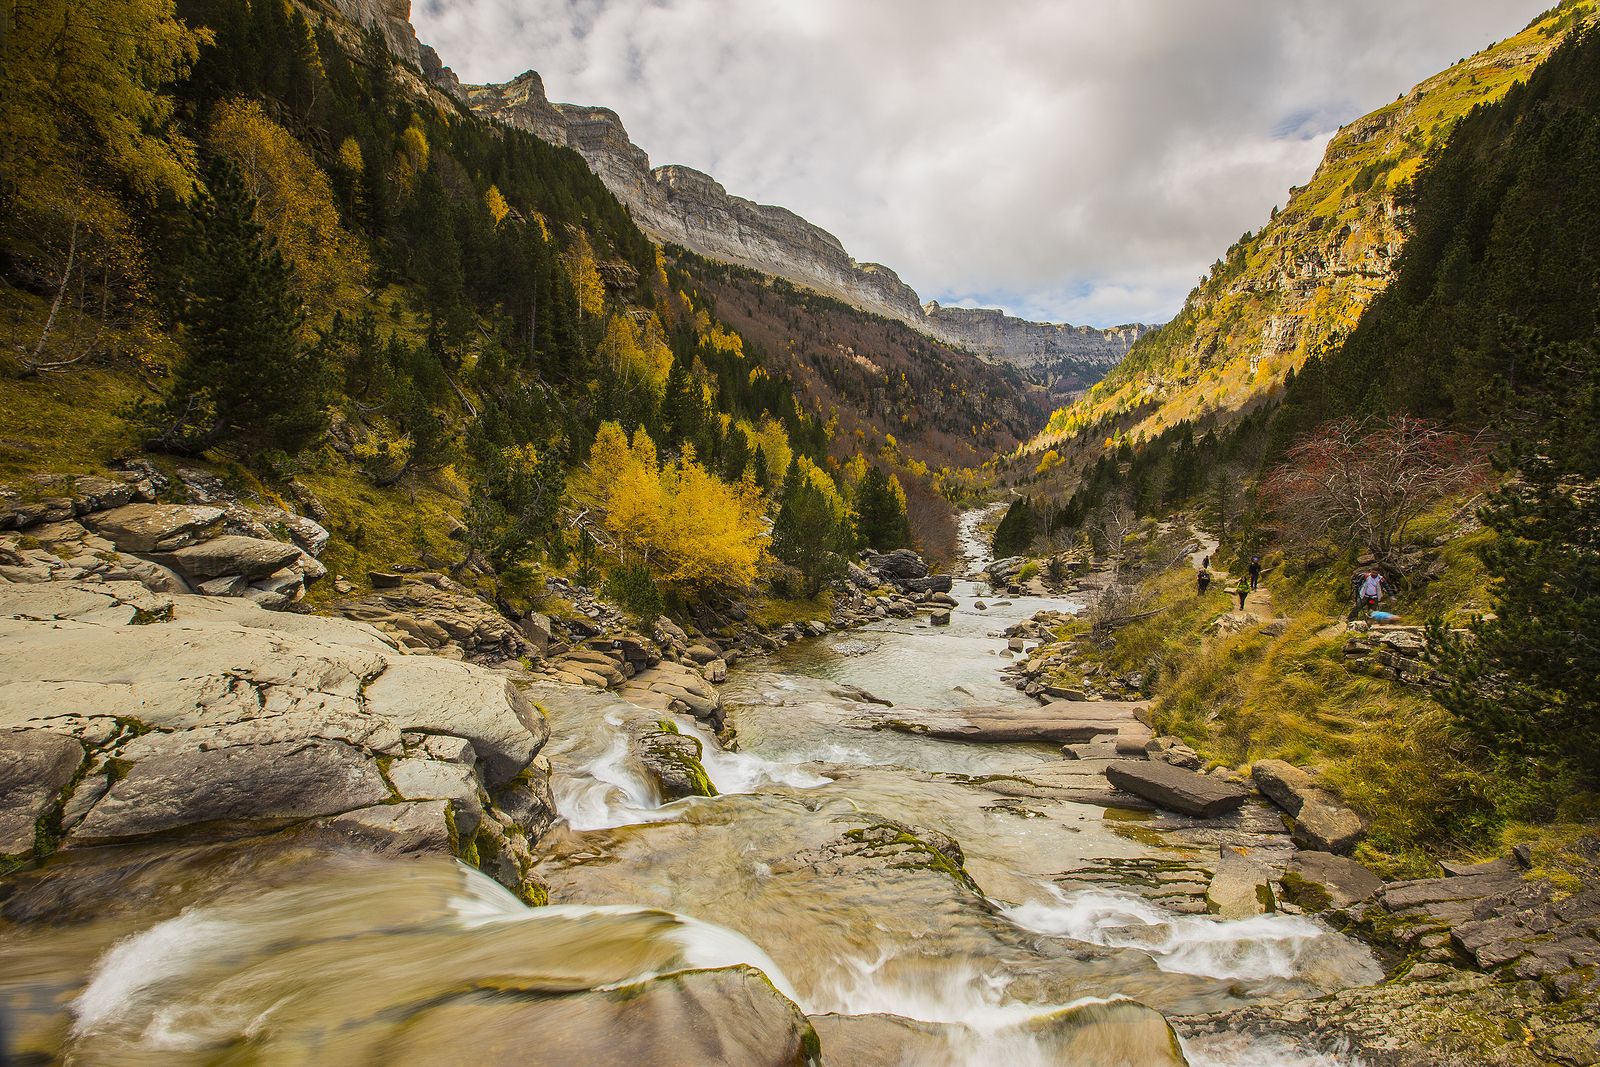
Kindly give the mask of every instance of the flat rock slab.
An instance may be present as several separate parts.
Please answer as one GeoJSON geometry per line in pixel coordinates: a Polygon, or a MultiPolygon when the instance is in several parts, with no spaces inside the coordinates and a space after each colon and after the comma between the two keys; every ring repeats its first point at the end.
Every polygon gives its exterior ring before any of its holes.
{"type": "Polygon", "coordinates": [[[887,728],[939,739],[981,743],[1021,743],[1084,744],[1106,736],[1138,737],[1138,751],[1150,737],[1150,730],[1137,716],[1149,706],[1146,702],[1064,701],[1040,707],[1018,708],[985,707],[947,711],[937,710],[922,711],[900,708],[881,722],[887,728]]]}
{"type": "Polygon", "coordinates": [[[83,524],[113,542],[119,550],[136,553],[170,551],[186,546],[221,524],[225,512],[220,507],[135,503],[84,516],[83,524]]]}
{"type": "Polygon", "coordinates": [[[1238,848],[1223,846],[1220,850],[1217,868],[1207,887],[1205,897],[1208,911],[1225,920],[1241,919],[1277,910],[1271,888],[1271,873],[1267,867],[1238,848]]]}
{"type": "Polygon", "coordinates": [[[339,813],[380,803],[389,798],[389,790],[373,763],[354,747],[338,741],[310,740],[223,748],[182,750],[137,761],[71,835],[75,844],[99,844],[215,822],[269,825],[339,813]]]}
{"type": "Polygon", "coordinates": [[[1327,852],[1315,851],[1299,851],[1291,858],[1282,880],[1285,896],[1291,903],[1310,911],[1347,908],[1370,898],[1382,889],[1384,884],[1379,877],[1354,860],[1327,852]]]}
{"type": "Polygon", "coordinates": [[[160,556],[158,562],[171,566],[193,579],[201,580],[232,575],[241,575],[248,579],[264,578],[300,559],[301,549],[292,543],[238,535],[227,535],[200,542],[160,556]]]}
{"type": "Polygon", "coordinates": [[[1235,810],[1242,806],[1249,794],[1245,788],[1163,763],[1124,761],[1109,764],[1105,770],[1106,779],[1117,788],[1144,798],[1161,807],[1184,814],[1204,818],[1212,818],[1235,810]]]}

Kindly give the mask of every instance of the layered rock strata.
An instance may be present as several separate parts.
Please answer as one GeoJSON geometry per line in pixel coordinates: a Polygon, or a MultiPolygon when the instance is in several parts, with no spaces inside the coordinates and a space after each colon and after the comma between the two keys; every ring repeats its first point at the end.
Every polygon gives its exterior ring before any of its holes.
{"type": "Polygon", "coordinates": [[[712,176],[678,164],[652,168],[647,154],[631,141],[618,114],[607,108],[550,102],[539,74],[530,70],[505,84],[463,86],[469,105],[476,112],[577,151],[649,235],[700,254],[777,277],[910,326],[937,339],[970,350],[990,360],[1026,367],[1044,366],[1066,359],[1105,371],[1116,364],[1147,327],[1136,324],[1106,329],[1025,321],[992,309],[945,308],[936,303],[925,304],[888,266],[855,260],[834,235],[788,210],[731,195],[712,176]]]}

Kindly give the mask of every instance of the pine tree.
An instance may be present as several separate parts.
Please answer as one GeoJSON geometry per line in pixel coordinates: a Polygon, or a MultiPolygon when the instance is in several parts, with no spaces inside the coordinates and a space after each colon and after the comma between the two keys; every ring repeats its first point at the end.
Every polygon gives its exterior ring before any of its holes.
{"type": "Polygon", "coordinates": [[[1477,739],[1498,756],[1539,762],[1535,774],[1559,790],[1563,784],[1550,768],[1574,774],[1588,787],[1600,784],[1600,616],[1600,338],[1585,345],[1551,346],[1530,369],[1551,387],[1530,409],[1536,422],[1521,425],[1501,463],[1517,476],[1492,495],[1481,517],[1499,536],[1482,552],[1495,589],[1494,614],[1475,621],[1470,640],[1449,634],[1435,624],[1431,641],[1450,684],[1442,700],[1477,739]]]}
{"type": "Polygon", "coordinates": [[[172,386],[161,405],[143,408],[144,421],[154,430],[154,446],[180,452],[197,452],[229,439],[250,450],[279,449],[291,453],[305,446],[324,427],[327,374],[320,350],[307,344],[302,335],[302,313],[294,297],[291,271],[253,217],[254,207],[232,165],[218,159],[207,171],[208,194],[197,208],[195,245],[186,266],[183,318],[185,357],[176,369],[172,386]]]}
{"type": "Polygon", "coordinates": [[[844,570],[842,552],[847,532],[833,503],[809,473],[817,469],[802,461],[790,464],[781,495],[781,506],[773,529],[772,550],[779,559],[800,571],[805,580],[805,596],[811,600],[820,593],[823,582],[844,570]]]}
{"type": "Polygon", "coordinates": [[[857,527],[861,544],[879,551],[886,551],[906,546],[909,542],[909,529],[903,492],[895,492],[898,487],[879,467],[869,466],[862,476],[856,492],[857,527]]]}

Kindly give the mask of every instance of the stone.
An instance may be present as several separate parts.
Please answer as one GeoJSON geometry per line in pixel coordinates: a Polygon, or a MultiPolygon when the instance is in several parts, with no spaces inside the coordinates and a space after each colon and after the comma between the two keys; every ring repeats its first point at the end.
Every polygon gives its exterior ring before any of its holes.
{"type": "Polygon", "coordinates": [[[965,1061],[990,1063],[1025,1062],[1105,1067],[1183,1067],[1187,1064],[1175,1033],[1159,1012],[1130,1000],[1087,1003],[1036,1016],[1018,1025],[1016,1036],[997,1039],[992,1031],[956,1023],[932,1023],[889,1014],[823,1015],[812,1018],[829,1062],[859,1067],[904,1067],[951,1062],[951,1049],[984,1049],[1025,1042],[1029,1060],[1009,1061],[996,1056],[965,1061]]]}
{"type": "Polygon", "coordinates": [[[1249,794],[1244,788],[1164,763],[1126,761],[1106,766],[1105,776],[1113,786],[1180,814],[1203,818],[1213,818],[1235,810],[1242,806],[1249,794]]]}
{"type": "Polygon", "coordinates": [[[242,575],[249,579],[264,578],[297,560],[302,552],[295,544],[239,535],[224,535],[203,541],[160,555],[158,561],[173,567],[193,580],[201,580],[228,575],[242,575]]]}
{"type": "Polygon", "coordinates": [[[547,980],[511,976],[495,981],[495,991],[451,996],[409,1009],[402,1034],[360,1056],[360,1062],[383,1062],[396,1041],[404,1044],[404,1062],[415,1067],[440,1067],[461,1063],[463,1035],[471,1034],[471,1062],[477,1067],[525,1067],[529,1064],[581,1064],[585,1067],[686,1067],[723,1063],[743,1067],[791,1067],[816,1062],[810,1051],[818,1040],[804,1016],[757,969],[743,965],[709,970],[682,970],[595,991],[582,990],[570,977],[547,980]]]}
{"type": "Polygon", "coordinates": [[[386,669],[362,691],[370,709],[404,728],[457,735],[471,741],[487,784],[491,790],[512,779],[525,768],[550,735],[545,718],[505,676],[470,664],[450,662],[430,656],[398,656],[390,660],[386,669]]]}
{"type": "Polygon", "coordinates": [[[1276,903],[1271,887],[1271,873],[1265,865],[1247,855],[1244,849],[1224,844],[1220,849],[1218,866],[1207,887],[1205,897],[1208,912],[1226,920],[1246,918],[1276,910],[1276,903]]]}
{"type": "Polygon", "coordinates": [[[230,575],[210,579],[201,582],[195,587],[195,591],[207,596],[220,596],[225,597],[241,595],[250,585],[249,579],[242,575],[230,575]]]}
{"type": "Polygon", "coordinates": [[[538,612],[531,612],[517,625],[531,646],[541,654],[547,650],[553,637],[551,621],[548,616],[538,612]]]}
{"type": "Polygon", "coordinates": [[[379,855],[451,855],[451,841],[446,814],[449,804],[444,799],[392,804],[383,804],[354,810],[326,819],[313,821],[306,826],[308,831],[325,833],[334,838],[379,855]]]}
{"type": "Polygon", "coordinates": [[[637,736],[635,748],[641,764],[656,785],[662,800],[667,801],[693,796],[716,796],[717,792],[702,764],[702,747],[698,738],[683,734],[671,722],[660,724],[671,729],[647,729],[637,736]]]}
{"type": "Polygon", "coordinates": [[[1291,858],[1281,881],[1285,898],[1308,911],[1323,911],[1331,909],[1346,909],[1373,897],[1384,885],[1382,879],[1354,860],[1325,851],[1298,851],[1291,858]]]}
{"type": "Polygon", "coordinates": [[[897,583],[904,591],[916,593],[948,594],[953,587],[953,578],[949,575],[930,575],[925,577],[906,579],[897,583]]]}
{"type": "Polygon", "coordinates": [[[134,503],[84,516],[83,521],[88,528],[113,542],[119,551],[138,553],[169,552],[192,544],[220,526],[224,513],[223,509],[211,506],[134,503]]]}
{"type": "Polygon", "coordinates": [[[1252,778],[1259,790],[1295,820],[1293,835],[1296,843],[1310,850],[1345,854],[1351,851],[1365,833],[1365,824],[1360,815],[1341,803],[1329,792],[1319,787],[1309,773],[1280,760],[1260,760],[1252,766],[1252,778]]]}
{"type": "Polygon", "coordinates": [[[154,592],[165,593],[191,593],[192,589],[186,580],[174,570],[157,563],[130,555],[120,557],[104,575],[108,581],[125,580],[138,582],[154,592]]]}
{"type": "Polygon", "coordinates": [[[84,748],[75,738],[46,730],[13,730],[0,733],[0,857],[30,854],[34,848],[37,822],[62,800],[61,793],[72,781],[84,759],[84,748]]]}
{"type": "Polygon", "coordinates": [[[950,626],[952,619],[952,613],[948,610],[940,610],[931,613],[929,619],[930,625],[935,626],[950,626]]]}
{"type": "Polygon", "coordinates": [[[1312,795],[1304,801],[1291,833],[1293,840],[1303,848],[1324,852],[1349,854],[1365,834],[1365,821],[1351,809],[1312,795]]]}
{"type": "Polygon", "coordinates": [[[69,836],[68,845],[103,844],[212,823],[244,824],[270,828],[307,818],[340,813],[386,801],[390,793],[374,763],[358,749],[344,742],[311,739],[217,748],[186,747],[137,760],[69,836]]]}
{"type": "Polygon", "coordinates": [[[909,549],[897,549],[887,553],[866,553],[862,560],[868,570],[887,578],[901,580],[925,578],[928,574],[928,566],[917,553],[909,549]]]}
{"type": "Polygon", "coordinates": [[[511,824],[521,828],[530,840],[538,840],[560,818],[551,786],[553,772],[549,760],[541,756],[500,791],[494,798],[496,806],[511,824]]]}

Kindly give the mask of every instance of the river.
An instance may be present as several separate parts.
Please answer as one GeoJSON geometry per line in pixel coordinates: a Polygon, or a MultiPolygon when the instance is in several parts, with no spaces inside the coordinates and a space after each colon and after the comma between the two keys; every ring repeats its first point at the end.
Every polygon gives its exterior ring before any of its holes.
{"type": "MultiPolygon", "coordinates": [[[[566,820],[539,844],[539,868],[559,906],[528,909],[480,873],[458,864],[320,856],[305,848],[132,852],[115,878],[85,878],[76,907],[93,921],[31,928],[7,942],[0,986],[14,1029],[47,1036],[67,1064],[396,1063],[446,1046],[446,1029],[403,1017],[405,1008],[467,983],[532,983],[541,989],[589,990],[674,970],[750,963],[816,1021],[826,1063],[1146,1065],[1173,1062],[1164,1026],[1084,1007],[1132,1000],[1169,1016],[1218,1011],[1269,998],[1320,994],[1380,977],[1367,950],[1308,918],[1278,914],[1224,923],[1093,873],[1180,868],[1216,841],[1209,830],[1068,801],[1039,786],[1066,763],[1052,747],[952,744],[883,728],[895,708],[861,700],[859,689],[901,708],[1031,704],[1002,680],[1006,626],[1065,601],[995,597],[974,579],[983,562],[979,512],[963,517],[964,569],[951,626],[934,628],[922,617],[886,621],[736,665],[724,694],[739,751],[726,753],[688,716],[678,726],[701,737],[717,797],[660,804],[629,755],[626,706],[612,696],[568,689],[546,691],[558,804],[566,820]],[[950,838],[959,843],[967,876],[948,859],[950,838]]],[[[1183,1048],[1190,1067],[1345,1065],[1336,1055],[1237,1038],[1183,1048]]]]}

